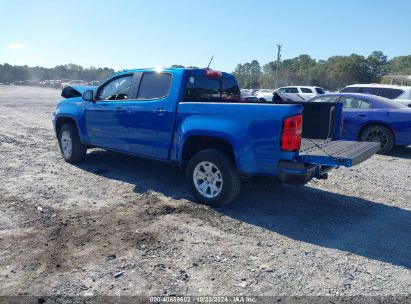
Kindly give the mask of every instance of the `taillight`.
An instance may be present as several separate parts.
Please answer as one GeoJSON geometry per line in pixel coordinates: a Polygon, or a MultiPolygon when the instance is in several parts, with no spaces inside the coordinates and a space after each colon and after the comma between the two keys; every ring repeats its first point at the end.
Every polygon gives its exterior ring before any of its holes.
{"type": "Polygon", "coordinates": [[[302,128],[303,122],[301,114],[295,116],[289,117],[284,120],[281,138],[281,149],[284,151],[297,151],[300,149],[302,133],[302,128]]]}
{"type": "Polygon", "coordinates": [[[344,113],[345,112],[341,111],[341,116],[340,120],[341,118],[340,127],[340,132],[339,136],[341,137],[343,133],[344,127],[344,113]]]}
{"type": "Polygon", "coordinates": [[[222,76],[222,72],[209,69],[207,69],[206,68],[205,73],[207,77],[217,78],[221,78],[222,76]]]}

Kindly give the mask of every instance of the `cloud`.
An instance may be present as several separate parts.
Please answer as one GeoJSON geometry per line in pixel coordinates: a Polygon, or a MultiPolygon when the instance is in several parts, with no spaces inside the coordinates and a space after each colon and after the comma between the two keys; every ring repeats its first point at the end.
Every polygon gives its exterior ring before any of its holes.
{"type": "Polygon", "coordinates": [[[16,43],[11,43],[8,47],[8,48],[13,49],[21,49],[25,48],[25,45],[23,43],[15,42],[16,43]]]}

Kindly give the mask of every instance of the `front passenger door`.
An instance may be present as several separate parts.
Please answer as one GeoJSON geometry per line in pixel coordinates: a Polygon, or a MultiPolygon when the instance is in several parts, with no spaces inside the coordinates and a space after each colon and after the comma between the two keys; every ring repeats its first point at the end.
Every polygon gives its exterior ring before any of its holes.
{"type": "Polygon", "coordinates": [[[103,84],[97,91],[96,97],[95,101],[87,103],[85,112],[86,126],[90,143],[95,146],[105,148],[122,151],[127,151],[128,130],[127,121],[128,99],[133,92],[134,86],[133,73],[116,77],[103,84]]]}

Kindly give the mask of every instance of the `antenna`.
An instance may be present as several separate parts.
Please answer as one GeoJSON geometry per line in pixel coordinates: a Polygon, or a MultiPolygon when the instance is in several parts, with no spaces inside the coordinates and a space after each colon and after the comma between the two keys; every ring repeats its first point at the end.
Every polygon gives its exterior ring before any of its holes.
{"type": "Polygon", "coordinates": [[[214,55],[212,55],[212,56],[207,67],[208,70],[210,66],[214,57],[214,55]]]}

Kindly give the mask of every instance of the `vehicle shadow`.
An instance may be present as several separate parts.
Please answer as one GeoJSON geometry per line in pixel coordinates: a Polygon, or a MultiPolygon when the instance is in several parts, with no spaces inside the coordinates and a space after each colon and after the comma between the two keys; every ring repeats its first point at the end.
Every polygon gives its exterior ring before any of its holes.
{"type": "Polygon", "coordinates": [[[411,159],[411,146],[396,146],[398,147],[394,147],[394,149],[389,152],[388,155],[389,156],[401,158],[407,159],[411,159]]]}
{"type": "MultiPolygon", "coordinates": [[[[237,220],[283,235],[292,239],[301,241],[324,247],[340,250],[372,259],[404,267],[411,268],[411,211],[351,196],[329,192],[308,186],[296,187],[275,184],[268,179],[259,178],[245,181],[241,192],[237,199],[226,207],[215,209],[215,211],[237,220]]],[[[134,192],[142,194],[150,190],[155,191],[176,199],[194,200],[186,185],[184,177],[176,168],[168,164],[99,150],[88,153],[86,162],[78,165],[81,169],[110,179],[122,181],[135,185],[134,192]]]]}

